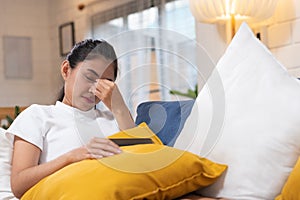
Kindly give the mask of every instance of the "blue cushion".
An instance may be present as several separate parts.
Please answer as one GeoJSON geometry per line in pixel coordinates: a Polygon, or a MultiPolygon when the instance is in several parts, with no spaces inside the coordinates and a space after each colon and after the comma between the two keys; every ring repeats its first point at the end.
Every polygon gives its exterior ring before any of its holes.
{"type": "Polygon", "coordinates": [[[169,146],[173,146],[177,138],[180,133],[187,118],[190,114],[195,100],[186,100],[184,101],[150,101],[141,103],[137,108],[137,116],[135,122],[137,125],[143,122],[146,122],[151,130],[159,137],[164,144],[169,146]]]}

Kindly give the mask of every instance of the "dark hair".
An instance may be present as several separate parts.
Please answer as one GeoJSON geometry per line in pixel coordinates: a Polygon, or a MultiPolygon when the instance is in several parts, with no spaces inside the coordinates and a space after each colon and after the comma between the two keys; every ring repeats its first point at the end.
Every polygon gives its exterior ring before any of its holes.
{"type": "MultiPolygon", "coordinates": [[[[116,79],[118,71],[118,64],[116,54],[113,47],[107,42],[103,40],[99,40],[87,39],[76,44],[67,56],[66,59],[69,63],[70,67],[73,69],[77,66],[77,64],[84,61],[85,60],[91,60],[101,56],[108,60],[111,60],[114,68],[114,79],[116,79]]],[[[64,86],[59,93],[57,101],[62,101],[64,97],[64,86]]]]}

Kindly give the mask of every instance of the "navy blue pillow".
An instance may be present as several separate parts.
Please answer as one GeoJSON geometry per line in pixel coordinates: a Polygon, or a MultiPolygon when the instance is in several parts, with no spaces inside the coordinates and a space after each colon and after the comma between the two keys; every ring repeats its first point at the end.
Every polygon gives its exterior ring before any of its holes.
{"type": "Polygon", "coordinates": [[[137,116],[135,122],[137,125],[143,122],[146,122],[151,130],[159,137],[164,144],[169,146],[173,146],[176,140],[182,129],[187,118],[190,114],[195,100],[186,100],[184,101],[150,101],[141,103],[137,108],[137,116]]]}

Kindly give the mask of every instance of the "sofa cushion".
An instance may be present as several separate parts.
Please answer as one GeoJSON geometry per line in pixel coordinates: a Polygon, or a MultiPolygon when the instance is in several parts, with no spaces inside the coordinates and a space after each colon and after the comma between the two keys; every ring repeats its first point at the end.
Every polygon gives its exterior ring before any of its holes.
{"type": "Polygon", "coordinates": [[[219,197],[242,200],[274,199],[280,192],[300,154],[300,81],[289,75],[286,69],[274,57],[271,53],[254,35],[249,27],[244,22],[236,34],[204,87],[200,92],[190,115],[187,120],[183,129],[176,142],[175,147],[188,150],[217,162],[228,164],[228,169],[217,182],[201,191],[204,196],[219,197]]]}
{"type": "Polygon", "coordinates": [[[186,100],[184,101],[151,101],[142,103],[138,106],[137,111],[136,124],[140,124],[142,122],[146,122],[151,130],[158,136],[165,145],[172,146],[174,145],[176,139],[180,133],[187,118],[191,111],[192,107],[194,103],[194,100],[186,100]]]}
{"type": "MultiPolygon", "coordinates": [[[[96,160],[86,160],[69,165],[47,177],[42,180],[25,193],[21,200],[47,199],[51,196],[51,199],[90,199],[88,200],[99,199],[174,199],[192,191],[200,187],[204,187],[214,182],[225,170],[226,166],[209,161],[208,159],[202,158],[194,154],[163,145],[155,144],[145,144],[141,145],[123,146],[123,153],[117,155],[96,160]]],[[[145,131],[145,124],[144,127],[138,127],[125,132],[131,136],[136,135],[141,131],[145,131]]],[[[120,135],[124,135],[124,130],[120,135]]],[[[119,132],[116,137],[119,137],[119,132]]]]}
{"type": "Polygon", "coordinates": [[[11,164],[12,155],[13,147],[13,136],[7,133],[5,129],[0,128],[0,199],[13,199],[15,198],[11,190],[10,184],[11,164]]]}

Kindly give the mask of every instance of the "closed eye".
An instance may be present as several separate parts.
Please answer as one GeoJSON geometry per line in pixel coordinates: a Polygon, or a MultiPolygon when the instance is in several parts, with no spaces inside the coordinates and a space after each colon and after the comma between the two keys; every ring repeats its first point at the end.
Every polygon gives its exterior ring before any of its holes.
{"type": "Polygon", "coordinates": [[[88,77],[90,76],[85,76],[85,78],[89,81],[93,83],[96,82],[96,78],[88,77]]]}

